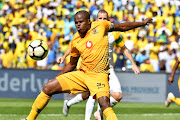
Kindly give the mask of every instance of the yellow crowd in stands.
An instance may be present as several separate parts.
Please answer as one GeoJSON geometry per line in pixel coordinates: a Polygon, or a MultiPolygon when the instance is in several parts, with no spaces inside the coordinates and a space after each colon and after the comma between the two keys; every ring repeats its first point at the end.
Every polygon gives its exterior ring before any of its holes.
{"type": "MultiPolygon", "coordinates": [[[[126,3],[121,3],[121,6],[117,6],[113,0],[104,0],[100,2],[92,0],[4,0],[0,4],[0,55],[2,68],[19,68],[25,69],[29,68],[52,69],[62,69],[63,66],[60,66],[55,63],[55,61],[49,61],[49,63],[44,63],[44,65],[38,65],[37,61],[32,60],[26,53],[28,46],[32,40],[40,39],[46,42],[50,46],[52,46],[52,50],[55,52],[54,56],[60,52],[65,53],[68,48],[73,35],[76,31],[73,21],[73,17],[76,12],[80,10],[86,10],[90,12],[92,21],[95,21],[98,10],[103,9],[107,11],[109,15],[110,21],[115,23],[128,22],[141,21],[149,17],[153,17],[153,24],[151,24],[147,27],[143,27],[121,33],[124,41],[131,40],[134,46],[129,50],[136,55],[140,53],[140,50],[145,49],[148,44],[150,45],[148,57],[149,60],[159,60],[159,50],[162,44],[166,44],[168,49],[174,50],[172,46],[172,42],[176,42],[178,44],[180,37],[180,17],[178,13],[180,6],[176,5],[175,3],[171,4],[170,3],[166,4],[162,1],[161,6],[157,6],[155,0],[127,0],[126,3]],[[57,53],[57,48],[61,48],[59,50],[57,53]],[[115,9],[115,5],[118,7],[115,9]],[[68,35],[68,39],[64,39],[67,37],[68,35]]],[[[141,71],[156,72],[150,64],[145,65],[141,66],[141,71]]],[[[117,58],[116,52],[113,56],[116,58],[114,62],[116,62],[117,58]]],[[[46,58],[43,62],[47,62],[49,58],[46,58]]],[[[179,52],[179,48],[176,48],[177,52],[179,52]]],[[[65,64],[69,61],[67,60],[65,64]]]]}

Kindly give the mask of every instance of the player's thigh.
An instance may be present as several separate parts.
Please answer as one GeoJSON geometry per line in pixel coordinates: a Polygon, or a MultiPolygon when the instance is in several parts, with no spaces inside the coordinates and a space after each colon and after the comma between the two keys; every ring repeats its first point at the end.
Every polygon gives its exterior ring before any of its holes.
{"type": "Polygon", "coordinates": [[[90,92],[91,96],[93,96],[99,92],[104,91],[108,93],[109,93],[109,87],[108,76],[109,78],[108,74],[102,73],[92,73],[88,72],[90,73],[86,73],[86,78],[85,82],[88,87],[88,88],[90,92]]]}
{"type": "Polygon", "coordinates": [[[59,82],[62,88],[62,92],[64,92],[71,91],[69,92],[73,94],[76,93],[80,93],[88,91],[88,89],[85,83],[85,78],[86,80],[84,73],[85,72],[79,71],[72,71],[74,72],[69,72],[62,75],[56,77],[56,78],[59,82]]]}
{"type": "Polygon", "coordinates": [[[122,93],[121,86],[120,82],[114,71],[111,70],[110,73],[109,77],[109,81],[110,93],[114,92],[118,92],[122,93]]]}

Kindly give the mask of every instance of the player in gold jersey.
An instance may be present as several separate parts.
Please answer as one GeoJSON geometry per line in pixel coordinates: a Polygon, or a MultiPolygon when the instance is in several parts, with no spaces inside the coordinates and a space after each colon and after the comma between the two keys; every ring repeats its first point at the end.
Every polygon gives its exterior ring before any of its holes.
{"type": "Polygon", "coordinates": [[[75,26],[76,26],[78,32],[74,36],[71,42],[71,46],[70,61],[58,75],[56,78],[50,80],[43,86],[43,90],[35,100],[30,113],[26,119],[29,120],[34,120],[43,109],[45,108],[52,96],[52,95],[60,93],[78,93],[83,92],[90,91],[91,96],[97,99],[105,116],[107,120],[118,120],[114,112],[110,106],[109,97],[110,96],[109,89],[108,76],[109,72],[108,45],[109,44],[108,40],[107,31],[125,31],[142,26],[146,25],[152,21],[152,18],[148,18],[141,22],[124,23],[118,24],[113,24],[108,21],[90,22],[90,14],[86,11],[83,10],[78,12],[74,15],[75,26]],[[75,69],[79,57],[83,58],[82,59],[80,70],[71,72],[69,72],[75,69]]]}
{"type": "MultiPolygon", "coordinates": [[[[115,106],[122,98],[122,94],[121,85],[119,81],[117,75],[116,77],[115,72],[113,66],[113,52],[114,44],[115,42],[117,46],[122,48],[123,50],[124,48],[124,52],[127,57],[131,62],[133,66],[133,72],[134,70],[135,74],[139,74],[139,70],[135,63],[129,50],[125,47],[124,42],[120,33],[121,32],[108,32],[109,50],[109,60],[110,72],[109,79],[110,97],[110,103],[111,107],[115,106]]],[[[94,107],[95,103],[95,99],[92,98],[92,96],[89,96],[89,92],[84,92],[84,93],[76,95],[75,97],[69,100],[64,100],[63,113],[66,117],[68,115],[69,109],[72,105],[80,102],[87,99],[88,98],[86,105],[85,116],[85,120],[90,120],[94,107]]],[[[104,10],[100,10],[98,13],[96,21],[107,20],[105,21],[109,20],[108,15],[108,13],[104,10]]],[[[100,109],[99,105],[98,104],[98,109],[94,114],[94,115],[97,120],[102,120],[103,118],[102,112],[100,109]]],[[[70,53],[70,49],[68,49],[64,55],[63,57],[59,57],[56,62],[61,64],[70,53]]]]}
{"type": "MultiPolygon", "coordinates": [[[[180,98],[176,98],[171,91],[169,94],[168,92],[168,96],[165,102],[165,106],[168,107],[170,106],[168,105],[170,105],[172,101],[176,103],[176,104],[180,106],[180,98]]],[[[180,62],[180,58],[179,57],[176,61],[176,62],[172,70],[170,77],[168,79],[169,85],[172,85],[170,84],[174,82],[174,78],[175,72],[176,71],[178,67],[180,62]]],[[[180,78],[179,76],[178,85],[180,89],[180,78]]]]}

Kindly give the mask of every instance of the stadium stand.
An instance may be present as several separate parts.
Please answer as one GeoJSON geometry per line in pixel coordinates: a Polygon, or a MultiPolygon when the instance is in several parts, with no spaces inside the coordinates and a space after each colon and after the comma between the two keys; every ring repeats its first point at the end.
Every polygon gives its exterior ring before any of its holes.
{"type": "MultiPolygon", "coordinates": [[[[73,19],[75,13],[80,10],[84,9],[90,12],[92,21],[96,19],[96,15],[100,9],[104,9],[109,12],[110,21],[116,23],[137,21],[141,21],[148,17],[153,17],[153,24],[151,24],[147,27],[137,29],[121,33],[126,45],[132,52],[136,61],[139,66],[141,71],[148,72],[170,72],[176,57],[180,57],[180,1],[178,0],[170,1],[172,0],[3,0],[0,3],[0,68],[7,69],[7,68],[24,69],[49,69],[58,70],[62,69],[62,65],[58,66],[55,62],[58,53],[62,54],[68,49],[70,41],[72,40],[73,35],[76,31],[75,25],[73,19]],[[28,57],[26,50],[31,40],[41,39],[47,43],[51,49],[47,58],[41,61],[35,61],[28,57]],[[142,50],[146,56],[146,59],[142,59],[142,50]]],[[[115,49],[114,58],[115,68],[120,71],[131,70],[131,65],[127,59],[123,55],[119,55],[115,49]],[[126,63],[121,67],[116,65],[116,60],[126,63]]]]}

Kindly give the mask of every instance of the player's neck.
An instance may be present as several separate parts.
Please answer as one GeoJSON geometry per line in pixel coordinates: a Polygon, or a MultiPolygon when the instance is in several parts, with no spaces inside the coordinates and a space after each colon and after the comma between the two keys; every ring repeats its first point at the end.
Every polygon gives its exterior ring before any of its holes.
{"type": "Polygon", "coordinates": [[[85,37],[88,32],[91,28],[91,23],[90,26],[86,29],[89,29],[84,33],[79,33],[80,37],[83,38],[85,37]]]}
{"type": "Polygon", "coordinates": [[[82,34],[82,33],[79,34],[81,38],[84,38],[85,37],[87,32],[85,33],[82,34]]]}

